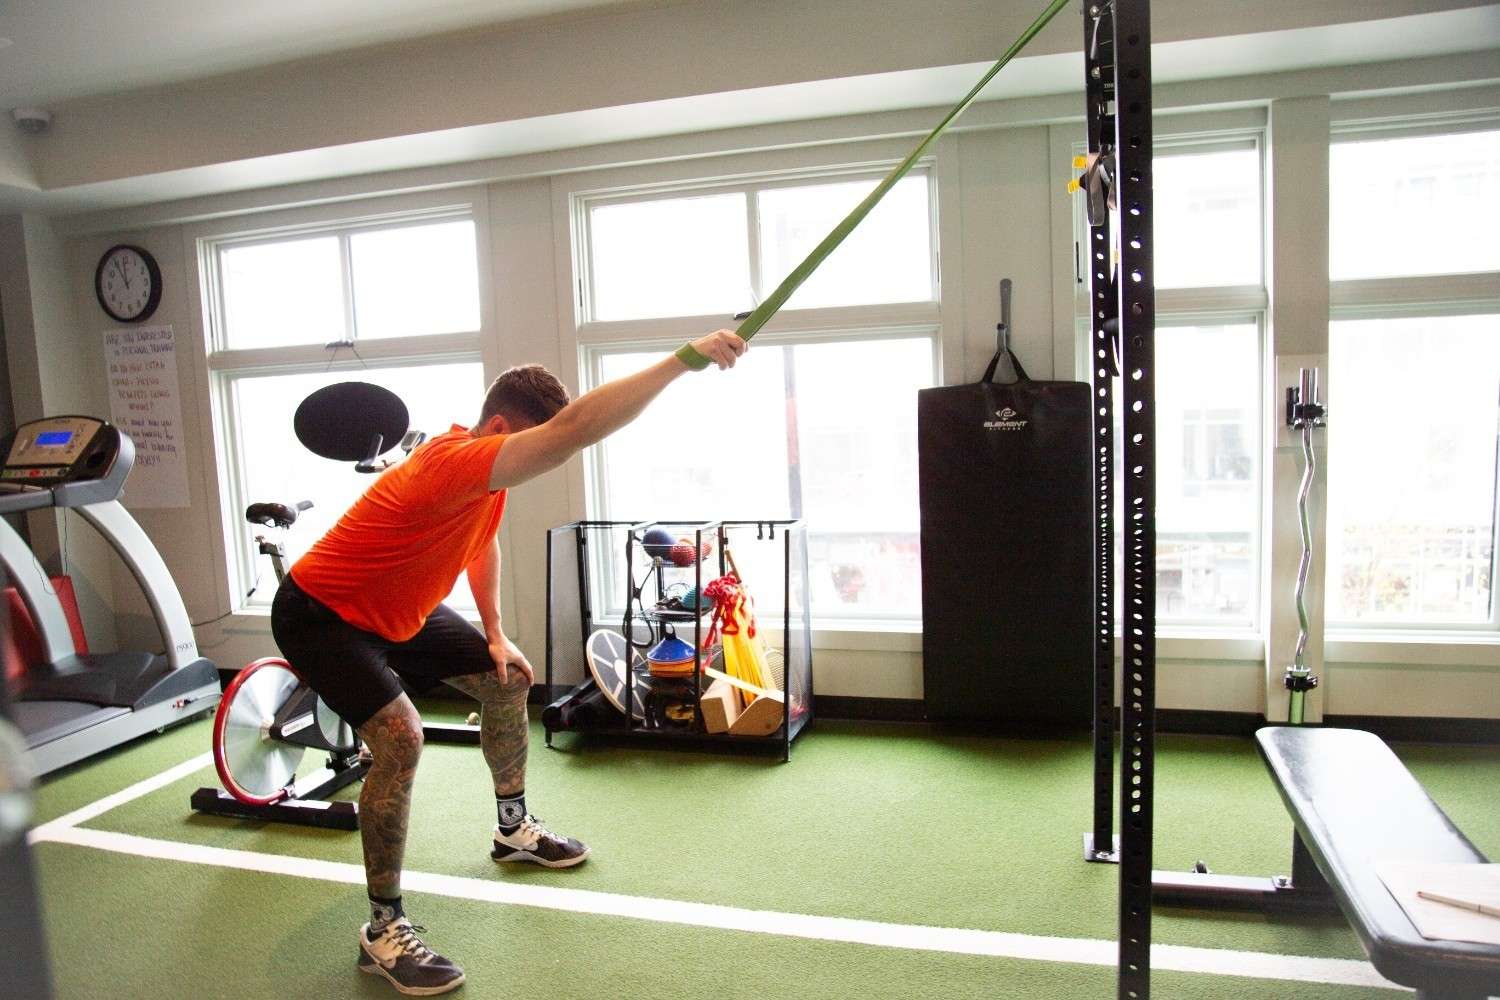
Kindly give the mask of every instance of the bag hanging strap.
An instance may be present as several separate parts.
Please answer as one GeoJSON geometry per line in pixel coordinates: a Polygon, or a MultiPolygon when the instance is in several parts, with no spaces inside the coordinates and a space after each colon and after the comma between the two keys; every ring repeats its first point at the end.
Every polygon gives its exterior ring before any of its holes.
{"type": "Polygon", "coordinates": [[[1011,279],[1005,277],[1000,283],[1001,320],[997,327],[997,343],[996,352],[990,361],[982,378],[982,382],[994,382],[998,370],[1002,375],[1001,384],[1010,384],[1030,378],[1019,360],[1010,349],[1011,309],[1011,279]],[[1001,370],[1002,360],[1005,366],[1001,370]]]}

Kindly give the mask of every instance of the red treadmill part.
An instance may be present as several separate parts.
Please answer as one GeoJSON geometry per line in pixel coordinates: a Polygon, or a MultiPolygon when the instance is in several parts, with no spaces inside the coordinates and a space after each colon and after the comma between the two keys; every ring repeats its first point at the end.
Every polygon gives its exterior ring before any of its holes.
{"type": "MultiPolygon", "coordinates": [[[[29,612],[16,587],[5,587],[4,592],[11,626],[0,639],[0,662],[3,662],[4,678],[8,681],[18,677],[31,667],[41,662],[43,655],[41,639],[29,612]]],[[[67,576],[51,577],[51,584],[62,606],[77,653],[88,653],[88,648],[71,579],[67,576]]]]}

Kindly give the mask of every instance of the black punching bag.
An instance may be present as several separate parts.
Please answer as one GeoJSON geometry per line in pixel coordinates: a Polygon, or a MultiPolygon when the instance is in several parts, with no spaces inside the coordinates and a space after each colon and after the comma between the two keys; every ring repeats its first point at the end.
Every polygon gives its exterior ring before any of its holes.
{"type": "Polygon", "coordinates": [[[1064,730],[1089,726],[1092,718],[1094,545],[1091,386],[1085,382],[1031,381],[1008,348],[1008,314],[1000,326],[1000,344],[980,383],[920,390],[918,412],[925,711],[933,721],[1064,730]],[[994,378],[1013,366],[1016,379],[1007,384],[994,378]]]}

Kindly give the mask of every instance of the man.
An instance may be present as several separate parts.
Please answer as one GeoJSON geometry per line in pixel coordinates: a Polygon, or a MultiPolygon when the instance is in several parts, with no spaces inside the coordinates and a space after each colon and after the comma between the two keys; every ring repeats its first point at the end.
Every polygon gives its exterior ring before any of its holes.
{"type": "MultiPolygon", "coordinates": [[[[421,719],[397,679],[442,680],[477,699],[482,705],[481,747],[493,780],[498,819],[490,854],[498,862],[529,862],[557,868],[580,864],[590,853],[582,843],[550,832],[526,810],[524,791],[528,735],[526,702],[534,671],[501,625],[499,528],[508,489],[563,464],[571,456],[629,423],[688,366],[673,355],[640,372],[601,386],[570,403],[562,385],[538,364],[509,369],[490,386],[477,424],[435,437],[385,473],[295,565],[273,601],[272,628],[283,655],[325,702],[354,727],[374,758],[358,800],[371,919],[360,931],[359,969],[382,976],[404,994],[431,995],[457,988],[465,979],[461,968],[427,948],[402,910],[400,879],[413,781],[423,742],[421,719]],[[441,602],[461,572],[466,572],[484,626],[482,633],[441,602]]],[[[693,342],[693,349],[726,370],[747,347],[734,333],[722,329],[693,342]]]]}

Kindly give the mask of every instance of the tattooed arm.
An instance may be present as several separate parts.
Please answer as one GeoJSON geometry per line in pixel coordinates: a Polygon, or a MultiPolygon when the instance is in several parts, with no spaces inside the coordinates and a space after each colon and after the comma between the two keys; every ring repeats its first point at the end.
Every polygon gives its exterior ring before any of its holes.
{"type": "Polygon", "coordinates": [[[500,592],[501,554],[497,537],[492,539],[490,545],[467,567],[466,574],[483,623],[490,654],[496,665],[496,672],[503,685],[509,678],[509,669],[513,667],[524,676],[528,685],[534,682],[534,670],[522,652],[506,637],[501,622],[500,592]]]}

